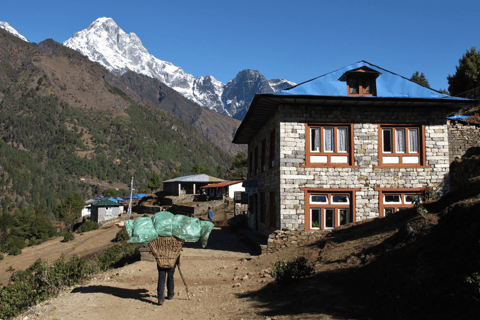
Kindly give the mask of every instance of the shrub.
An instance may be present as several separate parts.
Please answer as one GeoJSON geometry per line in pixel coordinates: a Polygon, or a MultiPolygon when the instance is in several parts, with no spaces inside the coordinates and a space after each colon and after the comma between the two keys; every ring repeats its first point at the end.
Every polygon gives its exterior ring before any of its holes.
{"type": "Polygon", "coordinates": [[[129,238],[128,232],[124,229],[120,229],[122,230],[118,231],[115,237],[115,242],[121,242],[125,240],[128,240],[129,238]]]}
{"type": "Polygon", "coordinates": [[[74,239],[74,237],[73,233],[66,231],[63,234],[63,242],[68,242],[74,239]]]}
{"type": "Polygon", "coordinates": [[[78,233],[90,231],[99,229],[99,227],[98,223],[89,219],[86,219],[77,230],[78,233]]]}
{"type": "Polygon", "coordinates": [[[0,261],[4,259],[4,257],[1,253],[0,256],[0,261]]]}
{"type": "Polygon", "coordinates": [[[0,286],[0,318],[4,319],[13,317],[34,304],[38,303],[58,294],[58,292],[66,286],[74,285],[88,278],[94,272],[93,268],[88,266],[88,260],[74,256],[69,262],[66,263],[63,256],[51,266],[39,259],[26,270],[16,272],[10,277],[13,283],[9,283],[6,287],[0,286]]]}
{"type": "Polygon", "coordinates": [[[480,273],[476,272],[472,274],[472,275],[465,278],[465,283],[470,287],[473,294],[473,297],[478,300],[477,298],[480,298],[480,273]]]}
{"type": "Polygon", "coordinates": [[[292,261],[291,260],[287,261],[284,260],[276,262],[275,267],[272,271],[272,275],[275,279],[275,282],[281,284],[290,284],[295,280],[300,278],[304,278],[313,274],[313,268],[307,265],[307,259],[303,257],[298,257],[292,261]]]}
{"type": "Polygon", "coordinates": [[[25,241],[24,239],[18,236],[8,236],[8,237],[3,246],[4,246],[5,253],[6,252],[10,255],[16,255],[20,254],[22,249],[26,246],[25,241]]]}
{"type": "MultiPolygon", "coordinates": [[[[29,307],[45,300],[58,294],[63,288],[77,284],[87,279],[94,273],[108,269],[114,266],[123,266],[134,261],[138,260],[139,250],[139,245],[131,244],[127,244],[122,246],[115,246],[108,249],[95,260],[89,260],[77,257],[72,257],[69,262],[66,262],[63,256],[51,266],[39,259],[26,270],[14,272],[10,278],[11,282],[6,286],[0,285],[0,319],[5,319],[14,317],[26,310],[29,307]]],[[[13,271],[12,266],[6,271],[13,271]]]]}

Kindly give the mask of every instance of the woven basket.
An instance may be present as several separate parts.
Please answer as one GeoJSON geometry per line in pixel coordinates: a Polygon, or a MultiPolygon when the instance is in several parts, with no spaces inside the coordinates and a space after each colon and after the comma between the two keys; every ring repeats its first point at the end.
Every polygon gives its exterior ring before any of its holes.
{"type": "Polygon", "coordinates": [[[157,263],[160,268],[171,268],[175,266],[176,261],[179,256],[185,241],[184,240],[180,240],[174,237],[157,237],[156,239],[148,244],[149,247],[156,259],[157,263]]]}

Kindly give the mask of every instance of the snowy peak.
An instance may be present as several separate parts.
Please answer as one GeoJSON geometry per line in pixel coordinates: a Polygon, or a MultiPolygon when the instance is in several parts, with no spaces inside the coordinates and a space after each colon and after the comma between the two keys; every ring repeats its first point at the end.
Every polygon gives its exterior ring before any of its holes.
{"type": "Polygon", "coordinates": [[[120,75],[128,70],[157,79],[178,92],[186,98],[212,110],[231,116],[237,119],[242,120],[255,94],[270,92],[290,86],[294,83],[284,80],[267,80],[258,71],[244,70],[239,73],[236,78],[225,84],[208,75],[204,77],[195,77],[169,62],[160,60],[149,53],[135,33],[126,34],[112,19],[103,17],[96,20],[87,28],[74,34],[71,38],[65,41],[64,45],[82,53],[92,60],[101,64],[114,73],[120,75]]]}
{"type": "Polygon", "coordinates": [[[29,42],[24,36],[17,32],[14,28],[9,25],[9,23],[0,21],[0,28],[1,28],[7,31],[17,37],[26,42],[29,42]]]}

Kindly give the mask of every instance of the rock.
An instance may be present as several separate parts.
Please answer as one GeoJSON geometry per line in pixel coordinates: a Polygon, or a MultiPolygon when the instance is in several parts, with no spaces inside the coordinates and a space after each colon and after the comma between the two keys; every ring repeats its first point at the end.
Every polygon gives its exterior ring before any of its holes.
{"type": "Polygon", "coordinates": [[[236,283],[235,282],[234,287],[241,287],[241,284],[240,283],[236,283]]]}

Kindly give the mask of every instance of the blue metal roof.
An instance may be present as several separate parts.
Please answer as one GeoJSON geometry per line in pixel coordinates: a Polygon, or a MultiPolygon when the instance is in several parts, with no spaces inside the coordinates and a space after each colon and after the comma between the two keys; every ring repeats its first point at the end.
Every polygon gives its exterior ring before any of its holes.
{"type": "Polygon", "coordinates": [[[455,111],[462,105],[473,104],[475,100],[448,96],[438,91],[424,86],[404,77],[364,61],[360,61],[356,63],[318,77],[289,88],[270,93],[256,94],[252,101],[245,117],[236,132],[232,142],[238,144],[248,143],[270,118],[281,104],[292,105],[328,105],[333,108],[340,106],[351,107],[379,107],[383,108],[391,106],[398,108],[436,107],[443,106],[448,112],[455,111]],[[357,95],[349,96],[347,90],[347,75],[362,67],[366,69],[365,74],[375,75],[375,96],[363,96],[357,95]]]}
{"type": "Polygon", "coordinates": [[[363,67],[367,67],[379,73],[376,79],[376,98],[413,98],[436,99],[461,100],[469,100],[463,98],[453,97],[422,85],[404,77],[374,65],[365,61],[359,61],[359,62],[299,84],[293,87],[266,94],[277,95],[287,95],[329,96],[340,97],[348,96],[347,90],[345,73],[363,67]]]}

